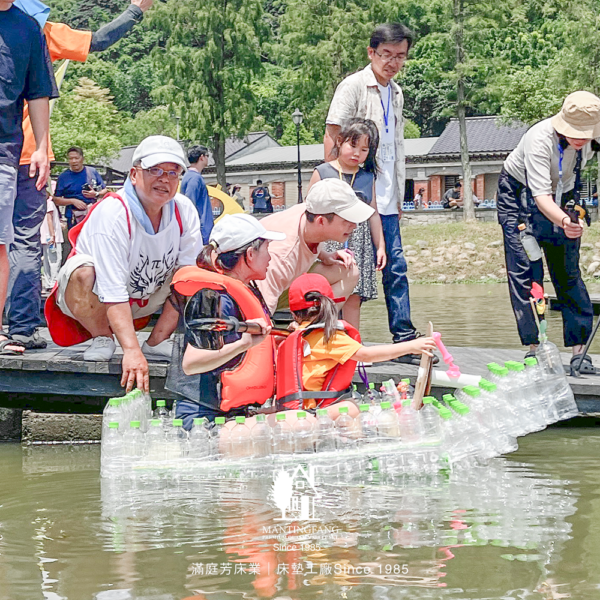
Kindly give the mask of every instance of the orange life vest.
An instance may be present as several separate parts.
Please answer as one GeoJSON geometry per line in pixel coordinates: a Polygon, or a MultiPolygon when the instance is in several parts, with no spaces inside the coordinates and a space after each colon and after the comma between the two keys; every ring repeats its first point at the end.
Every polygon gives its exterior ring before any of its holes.
{"type": "MultiPolygon", "coordinates": [[[[333,403],[342,396],[352,392],[351,384],[357,363],[353,360],[348,360],[343,364],[339,364],[329,371],[325,380],[322,391],[308,391],[304,388],[302,375],[304,356],[304,336],[316,329],[323,329],[322,325],[315,324],[303,329],[296,330],[281,343],[278,349],[277,360],[276,389],[277,407],[283,410],[302,409],[304,399],[316,399],[318,408],[323,408],[333,403]]],[[[360,335],[357,329],[345,321],[340,321],[344,331],[354,340],[361,341],[360,335]]]]}
{"type": "MultiPolygon", "coordinates": [[[[220,410],[225,411],[252,404],[262,404],[274,395],[274,362],[275,356],[272,336],[268,336],[263,342],[245,352],[241,361],[232,369],[220,374],[221,390],[220,410]]],[[[228,294],[239,307],[243,320],[263,318],[270,324],[270,320],[257,297],[248,286],[228,276],[195,267],[190,266],[181,268],[175,275],[171,285],[178,293],[190,298],[203,289],[211,289],[228,294]]]]}

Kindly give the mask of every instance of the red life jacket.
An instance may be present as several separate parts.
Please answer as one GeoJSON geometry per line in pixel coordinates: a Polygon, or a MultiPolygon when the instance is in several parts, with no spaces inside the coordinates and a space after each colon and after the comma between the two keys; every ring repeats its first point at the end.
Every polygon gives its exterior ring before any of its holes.
{"type": "MultiPolygon", "coordinates": [[[[63,347],[78,344],[92,339],[92,335],[79,322],[62,312],[58,306],[56,298],[58,287],[58,281],[54,286],[44,306],[44,313],[50,335],[56,344],[63,347]]],[[[119,200],[125,209],[130,240],[132,234],[129,210],[121,196],[112,192],[105,195],[102,201],[94,203],[90,208],[85,218],[71,229],[68,234],[72,249],[68,256],[67,260],[76,254],[76,241],[83,227],[90,217],[95,208],[106,198],[113,197],[119,200]]],[[[143,330],[151,320],[152,315],[133,320],[135,331],[143,330]]],[[[179,225],[180,234],[183,234],[183,225],[179,209],[175,200],[175,216],[179,225]]],[[[143,307],[148,300],[130,299],[130,305],[136,303],[143,307]]]]}
{"type": "MultiPolygon", "coordinates": [[[[241,361],[233,369],[220,373],[221,391],[220,410],[225,411],[252,404],[262,404],[274,395],[274,364],[275,356],[273,338],[269,335],[263,342],[245,352],[241,361]]],[[[210,289],[226,293],[234,300],[241,312],[242,320],[263,318],[270,324],[269,316],[265,312],[260,301],[248,286],[228,276],[195,267],[188,266],[181,269],[175,274],[171,285],[179,293],[187,297],[192,297],[202,289],[210,289]]]]}
{"type": "MultiPolygon", "coordinates": [[[[316,330],[323,329],[322,325],[315,324],[303,329],[296,330],[279,345],[277,357],[276,394],[278,408],[283,410],[302,409],[304,399],[317,399],[317,407],[323,408],[332,404],[338,399],[352,390],[351,385],[357,362],[353,360],[348,360],[343,364],[338,364],[328,372],[323,387],[322,391],[307,391],[304,386],[302,376],[304,357],[304,336],[316,330]]],[[[353,339],[360,342],[361,338],[358,330],[345,321],[341,321],[344,331],[353,339]]]]}

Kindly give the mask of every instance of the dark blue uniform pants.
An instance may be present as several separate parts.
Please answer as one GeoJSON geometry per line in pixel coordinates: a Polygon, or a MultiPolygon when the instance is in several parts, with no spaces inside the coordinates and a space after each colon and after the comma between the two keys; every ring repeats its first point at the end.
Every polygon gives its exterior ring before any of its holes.
{"type": "MultiPolygon", "coordinates": [[[[530,219],[534,234],[546,256],[550,276],[562,308],[564,339],[565,346],[569,347],[586,342],[591,333],[593,321],[593,308],[579,269],[579,250],[580,240],[568,240],[562,230],[554,231],[553,224],[535,208],[530,219]]],[[[504,171],[500,174],[497,201],[498,218],[503,230],[504,244],[510,297],[522,345],[539,344],[537,328],[529,300],[532,282],[543,284],[543,264],[541,260],[533,262],[529,260],[521,243],[518,230],[519,218],[523,213],[521,206],[521,195],[526,187],[504,171]]]]}

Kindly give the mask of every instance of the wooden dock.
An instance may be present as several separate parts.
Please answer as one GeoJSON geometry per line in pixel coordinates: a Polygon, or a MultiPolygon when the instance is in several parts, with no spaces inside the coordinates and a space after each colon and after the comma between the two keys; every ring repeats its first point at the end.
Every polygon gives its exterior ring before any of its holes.
{"type": "MultiPolygon", "coordinates": [[[[0,407],[65,412],[100,412],[108,397],[124,395],[120,382],[122,352],[119,347],[110,362],[87,362],[82,359],[87,343],[69,348],[58,347],[49,340],[47,330],[42,330],[42,334],[49,342],[46,350],[31,350],[21,357],[0,357],[0,407]]],[[[486,376],[486,364],[492,361],[502,363],[508,360],[523,360],[523,349],[490,349],[467,347],[452,347],[448,348],[463,373],[486,376]]],[[[600,375],[568,379],[573,389],[582,415],[600,416],[600,375]]],[[[394,363],[382,363],[367,369],[369,380],[378,383],[393,377],[396,381],[409,376],[414,382],[419,367],[394,363]]],[[[164,388],[168,364],[162,361],[149,361],[152,398],[172,400],[174,396],[164,388]]],[[[438,397],[452,390],[435,386],[431,392],[438,397]]],[[[594,363],[600,368],[600,355],[593,355],[594,363]]],[[[570,356],[566,352],[563,356],[563,363],[568,366],[570,356]]],[[[357,384],[362,383],[357,372],[354,379],[357,384]]],[[[139,333],[140,341],[149,334],[139,333]]],[[[445,371],[445,365],[441,364],[439,368],[445,371]]]]}

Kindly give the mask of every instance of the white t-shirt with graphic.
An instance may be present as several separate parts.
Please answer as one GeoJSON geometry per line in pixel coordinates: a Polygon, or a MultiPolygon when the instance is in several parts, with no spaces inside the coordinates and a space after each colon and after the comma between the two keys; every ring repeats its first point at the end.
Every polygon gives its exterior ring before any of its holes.
{"type": "Polygon", "coordinates": [[[395,150],[395,117],[390,96],[392,92],[390,84],[385,87],[378,84],[384,111],[388,116],[386,125],[385,120],[380,132],[380,138],[377,156],[378,165],[380,170],[376,180],[377,207],[380,214],[385,215],[398,214],[395,168],[396,155],[395,150]]]}
{"type": "MultiPolygon", "coordinates": [[[[106,198],[96,207],[83,227],[76,242],[76,254],[89,254],[93,258],[96,275],[94,290],[102,303],[120,303],[135,299],[145,300],[157,293],[162,293],[167,298],[170,292],[169,288],[173,274],[179,267],[196,264],[196,258],[202,246],[199,217],[196,208],[188,198],[176,193],[175,200],[181,217],[182,231],[174,213],[168,224],[162,223],[159,232],[153,235],[148,234],[129,209],[124,207],[118,199],[113,197],[106,198]],[[128,228],[127,214],[131,225],[131,235],[128,228]]],[[[128,204],[124,194],[119,190],[118,195],[128,204]]]]}

